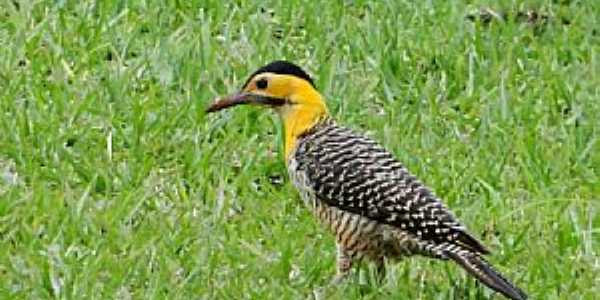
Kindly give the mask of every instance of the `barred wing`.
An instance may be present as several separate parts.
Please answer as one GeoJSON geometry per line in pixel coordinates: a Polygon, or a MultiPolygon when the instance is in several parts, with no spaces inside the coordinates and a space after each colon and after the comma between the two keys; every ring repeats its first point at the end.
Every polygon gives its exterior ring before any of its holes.
{"type": "Polygon", "coordinates": [[[318,126],[300,139],[295,155],[298,171],[303,171],[306,175],[310,186],[318,200],[343,210],[358,214],[405,231],[424,243],[429,250],[444,256],[447,251],[463,249],[482,254],[488,253],[487,249],[466,231],[465,227],[458,222],[451,213],[432,192],[414,177],[387,151],[377,143],[346,128],[340,127],[330,121],[318,126]]]}

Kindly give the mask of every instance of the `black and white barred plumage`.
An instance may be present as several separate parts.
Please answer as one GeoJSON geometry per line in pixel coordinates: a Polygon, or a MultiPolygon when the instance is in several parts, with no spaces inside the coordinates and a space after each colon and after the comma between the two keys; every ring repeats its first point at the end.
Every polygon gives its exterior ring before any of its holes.
{"type": "Polygon", "coordinates": [[[394,259],[416,254],[441,259],[450,259],[457,262],[470,273],[490,287],[512,299],[526,299],[525,293],[505,279],[481,257],[489,251],[467,231],[433,193],[412,175],[392,155],[376,142],[349,129],[338,126],[330,119],[325,119],[299,138],[294,151],[288,158],[288,169],[293,182],[300,189],[303,199],[321,221],[333,231],[337,238],[338,250],[338,276],[346,275],[354,260],[365,257],[374,261],[382,268],[384,257],[394,259]]]}

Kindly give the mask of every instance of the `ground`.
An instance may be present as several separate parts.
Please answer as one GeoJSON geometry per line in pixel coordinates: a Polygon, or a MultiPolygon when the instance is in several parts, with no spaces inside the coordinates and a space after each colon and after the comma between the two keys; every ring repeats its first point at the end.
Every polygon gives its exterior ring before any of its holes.
{"type": "Polygon", "coordinates": [[[12,1],[0,3],[0,250],[0,298],[121,299],[392,299],[500,299],[452,264],[415,257],[389,266],[386,281],[377,284],[367,264],[341,287],[324,288],[334,274],[335,241],[309,214],[286,177],[279,120],[269,111],[246,107],[208,116],[203,111],[216,96],[236,91],[254,69],[274,59],[285,58],[302,66],[313,75],[336,119],[380,141],[441,197],[463,223],[494,252],[488,259],[535,299],[593,299],[600,291],[600,1],[585,1],[455,1],[233,1],[12,1]]]}

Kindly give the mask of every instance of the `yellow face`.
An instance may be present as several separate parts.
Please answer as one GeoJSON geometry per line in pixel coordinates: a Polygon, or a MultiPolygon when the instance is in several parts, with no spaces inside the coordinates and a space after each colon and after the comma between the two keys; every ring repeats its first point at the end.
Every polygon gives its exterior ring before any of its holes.
{"type": "Polygon", "coordinates": [[[253,94],[279,99],[285,99],[282,105],[276,105],[272,106],[279,115],[283,122],[285,134],[285,155],[287,159],[295,147],[298,137],[307,130],[313,127],[315,124],[328,115],[327,107],[321,96],[315,88],[307,81],[303,79],[292,75],[288,75],[271,73],[260,73],[253,77],[244,88],[243,92],[253,94]]]}
{"type": "Polygon", "coordinates": [[[269,73],[258,74],[251,78],[243,90],[243,92],[265,96],[272,98],[285,99],[282,105],[271,105],[283,118],[290,113],[296,110],[309,110],[313,113],[327,114],[327,108],[321,96],[315,88],[307,81],[301,78],[292,75],[269,73]]]}
{"type": "Polygon", "coordinates": [[[285,136],[285,154],[287,158],[295,147],[298,137],[328,116],[328,112],[325,102],[320,94],[309,81],[299,76],[269,72],[261,72],[249,79],[240,93],[225,97],[212,104],[207,110],[207,112],[213,112],[230,107],[243,104],[250,104],[271,107],[276,111],[282,120],[284,126],[285,136]]]}

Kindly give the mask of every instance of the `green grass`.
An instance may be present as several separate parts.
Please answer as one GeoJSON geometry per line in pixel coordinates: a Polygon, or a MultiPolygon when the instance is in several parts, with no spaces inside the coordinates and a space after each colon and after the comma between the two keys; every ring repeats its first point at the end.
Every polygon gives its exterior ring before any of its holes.
{"type": "MultiPolygon", "coordinates": [[[[207,117],[203,110],[215,96],[235,91],[254,69],[274,59],[286,58],[310,70],[338,120],[379,140],[437,193],[474,234],[493,250],[490,260],[535,299],[594,299],[600,290],[600,1],[530,1],[526,3],[479,1],[469,4],[450,1],[258,1],[253,4],[223,4],[219,1],[114,1],[0,1],[0,298],[127,299],[304,299],[329,282],[334,272],[335,241],[304,208],[287,178],[282,156],[279,120],[267,111],[244,107],[207,117]],[[466,20],[467,15],[485,5],[515,15],[518,10],[536,9],[550,16],[545,23],[532,24],[510,19],[486,24],[466,20]]],[[[375,285],[365,267],[350,283],[320,292],[323,299],[487,299],[491,294],[453,264],[414,257],[390,266],[386,282],[375,285]]]]}

